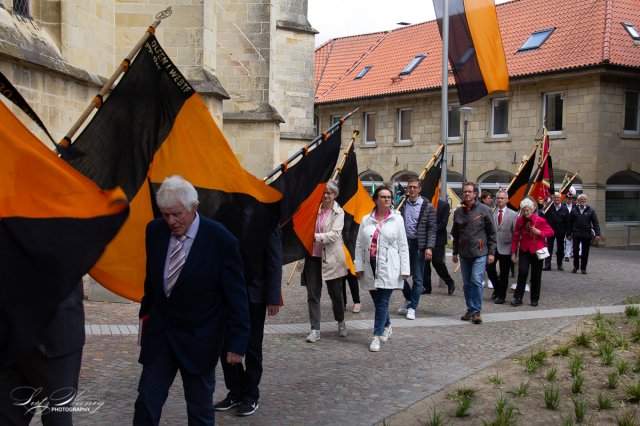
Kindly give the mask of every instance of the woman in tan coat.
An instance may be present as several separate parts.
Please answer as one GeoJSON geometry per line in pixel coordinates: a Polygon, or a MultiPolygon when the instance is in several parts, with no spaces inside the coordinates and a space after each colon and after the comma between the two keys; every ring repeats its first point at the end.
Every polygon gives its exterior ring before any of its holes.
{"type": "Polygon", "coordinates": [[[334,317],[338,324],[338,330],[341,337],[347,337],[347,329],[344,320],[344,303],[342,293],[342,278],[347,275],[346,257],[343,248],[342,231],[344,223],[344,212],[335,200],[339,190],[335,181],[329,181],[323,195],[316,221],[312,254],[306,258],[303,273],[303,282],[307,288],[307,299],[311,328],[311,332],[307,337],[307,342],[315,342],[320,339],[320,301],[322,290],[322,280],[326,282],[328,292],[331,299],[334,317]]]}

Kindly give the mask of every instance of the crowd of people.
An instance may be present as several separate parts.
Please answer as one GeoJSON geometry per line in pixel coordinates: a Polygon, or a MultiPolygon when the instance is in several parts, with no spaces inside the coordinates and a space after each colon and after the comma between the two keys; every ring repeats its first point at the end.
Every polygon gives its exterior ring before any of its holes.
{"type": "MultiPolygon", "coordinates": [[[[155,197],[162,217],[148,223],[146,231],[146,277],[139,315],[141,323],[139,361],[142,365],[133,421],[136,425],[159,424],[162,409],[178,370],[182,376],[189,424],[214,425],[216,411],[234,410],[238,416],[248,416],[258,410],[263,359],[262,348],[266,316],[277,315],[280,310],[283,250],[281,230],[277,226],[257,263],[257,273],[249,283],[244,278],[238,240],[219,223],[198,215],[198,195],[192,184],[177,175],[164,180],[155,197]],[[228,394],[214,405],[215,369],[219,358],[228,394]]],[[[415,320],[422,294],[431,294],[431,265],[446,285],[449,296],[457,289],[445,263],[450,204],[440,199],[435,207],[421,193],[421,180],[410,179],[398,208],[394,206],[394,191],[386,185],[377,186],[372,196],[375,208],[361,219],[353,255],[354,275],[349,270],[343,244],[344,211],[335,200],[339,193],[337,182],[329,181],[320,200],[314,227],[312,250],[305,259],[301,283],[306,286],[310,331],[305,341],[312,343],[320,341],[322,285],[326,284],[339,337],[348,336],[345,318],[348,283],[355,313],[361,310],[360,291],[368,291],[374,306],[374,325],[368,350],[377,353],[392,334],[390,303],[393,290],[401,290],[405,299],[397,312],[409,320],[415,320]]],[[[483,286],[485,271],[493,285],[492,301],[496,304],[505,304],[510,269],[518,262],[517,285],[510,305],[521,307],[527,282],[530,286],[530,306],[539,305],[542,287],[542,271],[550,270],[554,249],[558,271],[572,252],[574,273],[586,274],[591,242],[601,238],[597,216],[583,193],[576,198],[577,204],[563,203],[561,193],[553,194],[553,203],[543,212],[529,196],[521,201],[519,214],[507,207],[508,191],[498,190],[495,199],[488,190],[479,195],[476,184],[464,183],[461,203],[452,213],[452,262],[460,265],[466,310],[460,319],[482,325],[483,286]]],[[[77,333],[79,338],[56,354],[56,343],[45,341],[35,349],[26,369],[21,363],[1,368],[2,391],[35,383],[48,389],[62,383],[77,388],[84,333],[77,333]],[[43,375],[29,377],[35,365],[40,365],[43,375]]],[[[25,407],[0,403],[0,421],[28,425],[31,416],[24,414],[25,407]]],[[[70,414],[42,416],[43,424],[72,424],[70,414]]],[[[81,307],[82,288],[70,296],[69,307],[81,307]]]]}

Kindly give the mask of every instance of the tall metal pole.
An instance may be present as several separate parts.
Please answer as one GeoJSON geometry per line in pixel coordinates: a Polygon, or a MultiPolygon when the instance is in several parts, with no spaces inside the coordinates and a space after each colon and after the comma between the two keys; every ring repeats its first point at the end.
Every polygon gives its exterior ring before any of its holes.
{"type": "Polygon", "coordinates": [[[448,151],[447,147],[448,121],[448,51],[449,29],[449,9],[448,0],[443,0],[442,35],[442,81],[441,104],[441,140],[444,146],[442,164],[440,199],[447,201],[447,159],[448,151]]]}
{"type": "Polygon", "coordinates": [[[462,178],[463,184],[467,182],[466,166],[467,158],[467,140],[468,118],[468,113],[474,109],[471,107],[464,106],[459,108],[459,111],[463,114],[464,122],[463,145],[463,157],[462,174],[462,178]]]}

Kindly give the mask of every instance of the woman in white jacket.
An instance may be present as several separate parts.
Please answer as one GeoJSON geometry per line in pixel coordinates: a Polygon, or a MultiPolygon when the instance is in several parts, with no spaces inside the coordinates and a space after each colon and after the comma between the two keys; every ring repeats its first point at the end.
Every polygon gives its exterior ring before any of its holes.
{"type": "Polygon", "coordinates": [[[375,352],[379,351],[381,341],[386,342],[392,332],[389,313],[389,303],[393,290],[402,289],[405,280],[410,274],[409,253],[404,224],[402,216],[391,209],[391,202],[392,192],[387,186],[379,186],[373,194],[373,200],[376,206],[371,213],[362,218],[356,243],[354,264],[356,273],[362,288],[369,291],[373,300],[375,308],[374,331],[369,351],[375,352]]]}
{"type": "Polygon", "coordinates": [[[347,330],[344,318],[344,304],[342,292],[342,278],[347,275],[346,257],[343,248],[342,231],[344,224],[344,212],[335,200],[339,190],[335,181],[330,180],[326,186],[316,220],[312,255],[306,257],[303,272],[304,278],[303,282],[307,288],[307,299],[311,329],[311,333],[307,336],[306,340],[313,343],[320,339],[320,301],[322,290],[322,280],[326,282],[328,292],[331,299],[334,317],[338,324],[338,330],[341,337],[347,337],[347,330]]]}

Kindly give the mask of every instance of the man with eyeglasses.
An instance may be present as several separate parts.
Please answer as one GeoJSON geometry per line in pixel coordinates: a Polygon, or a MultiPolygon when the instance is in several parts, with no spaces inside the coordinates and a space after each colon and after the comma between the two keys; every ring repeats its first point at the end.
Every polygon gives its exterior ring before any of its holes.
{"type": "Polygon", "coordinates": [[[454,212],[452,231],[453,243],[453,253],[452,260],[454,264],[460,261],[463,281],[463,288],[467,310],[460,320],[471,321],[475,324],[483,324],[480,314],[482,307],[484,273],[487,265],[493,263],[496,250],[496,229],[491,209],[477,199],[477,188],[474,183],[468,182],[463,185],[463,202],[454,212]]]}
{"type": "Polygon", "coordinates": [[[403,291],[405,301],[403,306],[399,308],[398,313],[413,321],[423,289],[423,283],[425,260],[430,261],[432,258],[436,235],[436,214],[433,205],[426,199],[420,195],[421,185],[419,178],[410,178],[407,184],[408,197],[401,210],[404,221],[409,249],[410,267],[412,278],[412,287],[405,279],[403,291]]]}
{"type": "Polygon", "coordinates": [[[601,238],[600,228],[596,212],[588,204],[588,197],[584,194],[580,194],[577,198],[577,206],[573,207],[568,217],[567,234],[567,238],[573,242],[573,259],[574,266],[571,273],[577,273],[579,268],[582,274],[586,274],[586,272],[592,237],[598,242],[601,238]]]}

